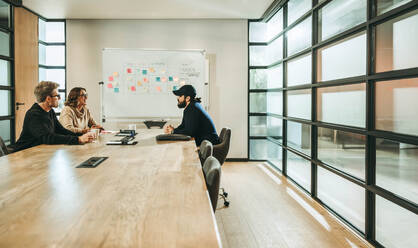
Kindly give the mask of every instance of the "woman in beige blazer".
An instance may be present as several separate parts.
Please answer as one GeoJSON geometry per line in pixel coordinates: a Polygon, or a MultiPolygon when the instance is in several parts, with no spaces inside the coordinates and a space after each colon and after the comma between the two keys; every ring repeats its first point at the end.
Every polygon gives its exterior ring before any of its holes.
{"type": "Polygon", "coordinates": [[[98,125],[94,120],[90,112],[86,106],[86,103],[88,95],[85,88],[75,87],[69,92],[65,106],[61,112],[60,116],[59,121],[65,128],[73,132],[78,133],[86,133],[92,128],[103,129],[102,126],[98,125]]]}

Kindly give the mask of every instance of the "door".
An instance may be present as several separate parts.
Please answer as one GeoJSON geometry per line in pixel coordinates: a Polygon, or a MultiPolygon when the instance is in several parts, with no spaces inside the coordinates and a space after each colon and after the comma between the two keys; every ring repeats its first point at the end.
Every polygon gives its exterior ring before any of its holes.
{"type": "Polygon", "coordinates": [[[15,125],[16,139],[18,139],[22,130],[24,117],[26,112],[32,105],[35,102],[34,89],[38,82],[38,17],[32,13],[22,8],[16,7],[14,10],[14,33],[15,73],[15,125]]]}

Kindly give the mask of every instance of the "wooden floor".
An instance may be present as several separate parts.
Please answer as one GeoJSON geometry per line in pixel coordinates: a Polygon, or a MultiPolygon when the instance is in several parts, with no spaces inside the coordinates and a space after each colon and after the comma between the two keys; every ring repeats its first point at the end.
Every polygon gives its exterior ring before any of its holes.
{"type": "Polygon", "coordinates": [[[228,209],[223,207],[223,201],[219,200],[217,210],[215,214],[222,242],[224,248],[233,248],[256,247],[264,248],[271,247],[319,247],[323,248],[350,247],[372,247],[345,227],[330,213],[278,173],[272,170],[266,163],[226,162],[222,168],[222,184],[228,193],[231,204],[228,209]]]}

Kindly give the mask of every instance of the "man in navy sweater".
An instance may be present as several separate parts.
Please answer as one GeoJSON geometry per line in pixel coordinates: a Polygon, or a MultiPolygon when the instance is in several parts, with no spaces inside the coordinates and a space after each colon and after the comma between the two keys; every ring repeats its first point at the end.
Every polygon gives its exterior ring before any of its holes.
{"type": "Polygon", "coordinates": [[[11,147],[16,151],[25,149],[42,144],[82,144],[90,142],[94,139],[93,135],[88,133],[83,135],[74,133],[64,128],[58,121],[55,113],[52,108],[58,107],[58,103],[60,96],[57,91],[58,85],[57,83],[46,81],[41,81],[36,87],[34,91],[37,101],[26,113],[24,118],[23,129],[17,143],[11,147]]]}
{"type": "Polygon", "coordinates": [[[204,110],[200,103],[200,98],[196,98],[196,92],[195,88],[191,85],[184,85],[179,89],[172,92],[177,96],[178,104],[177,104],[179,108],[185,108],[183,112],[183,118],[181,124],[176,128],[170,125],[166,126],[165,131],[167,133],[181,134],[188,135],[194,138],[197,146],[199,146],[203,140],[207,140],[215,145],[220,143],[220,141],[216,131],[215,126],[211,118],[208,113],[204,110]]]}

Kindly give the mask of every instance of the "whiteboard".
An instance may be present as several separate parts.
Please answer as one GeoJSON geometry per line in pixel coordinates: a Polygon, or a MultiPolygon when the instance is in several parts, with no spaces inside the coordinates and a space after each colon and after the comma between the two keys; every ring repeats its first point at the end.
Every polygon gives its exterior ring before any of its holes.
{"type": "Polygon", "coordinates": [[[194,86],[197,92],[197,97],[202,97],[202,102],[203,106],[207,106],[208,92],[208,80],[206,74],[208,64],[205,58],[205,52],[202,50],[156,50],[134,49],[106,48],[102,50],[103,74],[102,97],[102,119],[105,120],[129,118],[129,119],[166,118],[176,118],[182,116],[182,109],[177,108],[177,97],[171,92],[186,84],[190,84],[194,86]]]}

